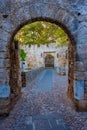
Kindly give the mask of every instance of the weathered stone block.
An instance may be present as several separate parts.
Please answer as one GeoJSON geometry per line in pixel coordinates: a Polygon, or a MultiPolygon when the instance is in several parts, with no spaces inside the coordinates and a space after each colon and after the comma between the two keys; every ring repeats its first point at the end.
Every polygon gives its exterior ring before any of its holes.
{"type": "MultiPolygon", "coordinates": [[[[59,14],[61,19],[62,19],[62,22],[64,22],[67,27],[68,24],[71,20],[73,20],[73,17],[70,16],[70,15],[68,15],[68,13],[65,10],[62,10],[61,13],[58,11],[59,14]],[[61,14],[61,13],[63,13],[61,14]],[[63,15],[62,15],[63,14],[63,15]]],[[[59,17],[58,14],[56,15],[57,16],[57,19],[59,17]]]]}
{"type": "Polygon", "coordinates": [[[65,10],[61,8],[57,9],[55,16],[55,19],[58,19],[60,23],[60,20],[63,24],[64,19],[66,23],[69,19],[70,18],[68,14],[68,17],[67,14],[65,10]],[[68,20],[67,21],[67,19],[68,19],[68,20]]]}
{"type": "Polygon", "coordinates": [[[83,44],[77,44],[77,52],[80,53],[78,52],[85,53],[87,52],[87,44],[85,43],[83,44]]]}
{"type": "Polygon", "coordinates": [[[83,39],[86,35],[87,37],[87,23],[85,22],[81,22],[83,23],[79,24],[79,37],[82,38],[83,36],[83,39]]]}
{"type": "Polygon", "coordinates": [[[12,25],[11,20],[9,16],[5,21],[4,18],[1,22],[1,29],[5,30],[7,32],[11,33],[13,30],[13,23],[12,25]]]}
{"type": "MultiPolygon", "coordinates": [[[[6,106],[10,103],[10,98],[0,98],[0,106],[6,106]]],[[[2,107],[0,107],[0,108],[1,108],[2,107]]]]}
{"type": "MultiPolygon", "coordinates": [[[[85,35],[85,39],[84,37],[79,37],[78,32],[75,34],[75,39],[78,45],[79,44],[83,44],[87,43],[87,39],[85,35]]],[[[79,32],[79,29],[78,30],[79,32]]]]}
{"type": "Polygon", "coordinates": [[[31,15],[29,14],[31,14],[29,9],[29,5],[28,7],[24,8],[23,12],[24,10],[24,16],[26,20],[30,20],[31,22],[31,15]]]}
{"type": "Polygon", "coordinates": [[[9,112],[9,110],[7,106],[5,109],[0,109],[0,115],[6,114],[7,116],[9,112]]]}
{"type": "MultiPolygon", "coordinates": [[[[6,78],[1,78],[0,81],[0,85],[9,84],[9,77],[8,79],[6,78]]],[[[2,77],[4,77],[3,75],[2,77]]]]}
{"type": "Polygon", "coordinates": [[[80,100],[84,99],[84,80],[75,80],[74,83],[74,98],[78,100],[80,100]]]}
{"type": "Polygon", "coordinates": [[[76,60],[80,61],[82,60],[86,61],[84,60],[87,60],[87,52],[83,53],[85,52],[81,53],[83,52],[78,52],[76,55],[76,60]]]}
{"type": "Polygon", "coordinates": [[[49,3],[58,2],[55,0],[49,0],[51,1],[47,0],[43,0],[44,3],[49,3]]]}
{"type": "Polygon", "coordinates": [[[85,87],[87,90],[87,79],[85,82],[85,87]]]}
{"type": "Polygon", "coordinates": [[[84,74],[84,79],[87,80],[87,71],[85,71],[84,74]]]}
{"type": "Polygon", "coordinates": [[[3,58],[8,59],[10,58],[10,56],[9,52],[5,51],[7,52],[0,52],[0,59],[5,59],[3,58]]]}
{"type": "Polygon", "coordinates": [[[4,40],[5,41],[9,41],[11,36],[11,34],[2,29],[0,29],[0,39],[4,40]]]}
{"type": "Polygon", "coordinates": [[[3,84],[2,81],[5,81],[3,82],[7,84],[6,79],[8,82],[9,78],[9,69],[4,69],[6,68],[2,69],[1,67],[0,72],[0,84],[3,84]]]}
{"type": "Polygon", "coordinates": [[[10,67],[10,59],[0,59],[0,68],[3,68],[10,67]]]}
{"type": "Polygon", "coordinates": [[[40,3],[38,4],[33,4],[29,5],[29,9],[31,18],[36,18],[41,17],[41,4],[40,3]]]}
{"type": "Polygon", "coordinates": [[[86,111],[87,113],[87,101],[85,100],[81,100],[77,101],[76,99],[76,104],[78,108],[78,111],[86,111]]]}
{"type": "Polygon", "coordinates": [[[74,79],[80,80],[84,80],[84,72],[75,71],[74,74],[74,79]]]}
{"type": "Polygon", "coordinates": [[[87,70],[87,59],[86,59],[83,61],[85,70],[87,70]]]}
{"type": "Polygon", "coordinates": [[[8,51],[8,42],[0,39],[0,52],[3,52],[1,53],[6,52],[8,51]]]}
{"type": "Polygon", "coordinates": [[[78,26],[79,24],[77,20],[73,19],[73,17],[70,18],[72,19],[68,22],[67,26],[68,28],[72,33],[72,34],[78,30],[78,26]]]}
{"type": "Polygon", "coordinates": [[[55,11],[57,14],[58,10],[58,6],[53,5],[52,3],[44,3],[46,4],[41,4],[41,17],[54,19],[55,21],[55,11]]]}
{"type": "Polygon", "coordinates": [[[81,71],[85,71],[85,68],[83,62],[78,61],[75,63],[74,70],[81,71]]]}
{"type": "Polygon", "coordinates": [[[24,7],[20,8],[19,7],[18,11],[15,12],[16,16],[15,14],[17,21],[23,21],[21,22],[25,21],[24,11],[24,7]]]}
{"type": "Polygon", "coordinates": [[[10,96],[10,87],[5,85],[1,86],[0,87],[0,98],[9,98],[10,96]]]}
{"type": "Polygon", "coordinates": [[[11,32],[15,31],[15,28],[19,28],[17,27],[20,26],[20,22],[22,21],[18,21],[20,20],[15,17],[17,17],[16,14],[17,12],[15,10],[13,14],[13,11],[10,15],[10,19],[11,23],[12,24],[14,29],[11,30],[14,30],[11,32]]]}

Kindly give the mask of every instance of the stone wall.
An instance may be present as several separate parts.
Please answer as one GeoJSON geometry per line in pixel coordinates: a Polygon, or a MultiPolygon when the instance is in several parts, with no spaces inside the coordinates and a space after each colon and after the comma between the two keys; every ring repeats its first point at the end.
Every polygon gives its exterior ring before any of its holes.
{"type": "Polygon", "coordinates": [[[17,101],[20,96],[21,90],[21,79],[20,75],[21,77],[20,68],[19,51],[19,47],[18,43],[15,43],[13,42],[10,47],[10,56],[11,60],[10,65],[10,74],[9,72],[10,80],[9,82],[10,86],[10,90],[9,90],[10,92],[9,96],[5,97],[6,93],[5,91],[7,90],[7,94],[8,94],[8,90],[9,88],[5,88],[7,87],[5,85],[3,89],[4,91],[4,92],[2,96],[4,96],[4,100],[3,98],[0,98],[0,107],[1,105],[0,110],[0,114],[4,114],[2,113],[8,114],[9,110],[12,108],[13,104],[17,101]]]}
{"type": "Polygon", "coordinates": [[[4,114],[4,115],[8,115],[8,114],[10,110],[10,102],[11,104],[10,95],[10,90],[9,86],[3,86],[0,91],[0,116],[4,114]],[[2,94],[2,92],[3,92],[3,93],[2,94]]]}
{"type": "MultiPolygon", "coordinates": [[[[87,4],[87,0],[37,0],[10,0],[0,0],[0,89],[4,86],[9,86],[12,91],[11,75],[9,75],[11,68],[12,63],[14,63],[11,58],[11,52],[10,54],[11,49],[10,47],[13,42],[15,35],[19,29],[28,23],[31,23],[37,21],[46,21],[54,23],[63,28],[64,30],[67,34],[71,42],[71,45],[69,49],[70,50],[70,54],[69,59],[72,55],[72,57],[69,61],[69,78],[69,85],[69,91],[71,88],[71,94],[74,93],[73,99],[77,101],[80,106],[82,105],[83,108],[87,110],[87,48],[87,4]],[[74,50],[76,53],[74,58],[73,56],[74,50]],[[74,49],[70,49],[73,48],[74,46],[74,49]]],[[[17,76],[15,80],[19,80],[17,76]]],[[[13,72],[14,76],[15,72],[13,72]]],[[[8,107],[5,108],[8,109],[8,107]]]]}
{"type": "MultiPolygon", "coordinates": [[[[25,61],[27,67],[28,66],[29,68],[33,68],[32,69],[36,67],[45,67],[45,57],[49,54],[53,55],[54,59],[54,67],[56,68],[60,66],[63,66],[67,64],[66,56],[66,52],[68,49],[69,48],[65,46],[61,47],[56,47],[56,44],[52,43],[51,42],[49,46],[45,45],[40,45],[40,47],[36,46],[38,45],[33,45],[30,47],[27,45],[21,46],[20,44],[20,48],[24,49],[24,50],[26,53],[27,54],[26,57],[25,61]]],[[[67,43],[68,45],[68,42],[67,43]]]]}
{"type": "Polygon", "coordinates": [[[74,61],[75,63],[74,59],[75,61],[75,56],[76,50],[74,45],[70,44],[69,43],[68,52],[68,64],[69,68],[68,75],[68,94],[69,96],[73,101],[74,97],[74,72],[73,74],[74,70],[74,61]]]}
{"type": "Polygon", "coordinates": [[[12,104],[11,103],[11,107],[13,103],[14,105],[15,101],[17,101],[20,96],[21,92],[21,79],[20,64],[19,49],[19,44],[17,42],[13,42],[10,47],[11,60],[10,67],[10,79],[11,93],[11,99],[10,97],[12,104]]]}
{"type": "Polygon", "coordinates": [[[21,72],[22,80],[22,87],[30,86],[29,85],[41,72],[45,69],[42,67],[38,68],[37,68],[23,72],[21,72]]]}

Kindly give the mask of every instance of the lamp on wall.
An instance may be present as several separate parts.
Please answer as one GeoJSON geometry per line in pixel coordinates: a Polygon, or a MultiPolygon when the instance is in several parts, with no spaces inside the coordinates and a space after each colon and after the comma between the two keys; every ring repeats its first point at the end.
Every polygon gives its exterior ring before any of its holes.
{"type": "Polygon", "coordinates": [[[41,58],[43,56],[42,52],[41,54],[41,58]]]}
{"type": "Polygon", "coordinates": [[[58,59],[59,55],[57,52],[57,57],[58,59]]]}
{"type": "Polygon", "coordinates": [[[66,49],[66,60],[68,57],[68,51],[66,49]]]}

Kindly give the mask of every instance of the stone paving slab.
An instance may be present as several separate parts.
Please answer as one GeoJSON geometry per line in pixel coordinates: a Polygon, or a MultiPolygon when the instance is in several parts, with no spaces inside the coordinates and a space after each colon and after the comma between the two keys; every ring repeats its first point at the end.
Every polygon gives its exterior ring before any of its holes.
{"type": "Polygon", "coordinates": [[[67,125],[65,121],[62,116],[63,115],[57,114],[51,114],[49,115],[40,115],[32,116],[32,127],[31,125],[27,127],[27,129],[26,130],[34,130],[34,129],[32,129],[33,123],[35,128],[35,130],[72,130],[67,126],[67,125]]]}
{"type": "Polygon", "coordinates": [[[27,125],[26,128],[26,130],[33,130],[33,126],[31,125],[27,125]]]}
{"type": "Polygon", "coordinates": [[[41,92],[49,92],[53,87],[53,77],[54,69],[48,69],[44,71],[46,72],[45,73],[40,82],[34,90],[36,93],[41,92]]]}

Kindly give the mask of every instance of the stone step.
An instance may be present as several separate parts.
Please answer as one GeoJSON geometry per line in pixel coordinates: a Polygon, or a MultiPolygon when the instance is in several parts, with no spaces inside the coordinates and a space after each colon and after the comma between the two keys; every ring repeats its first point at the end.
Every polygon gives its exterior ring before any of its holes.
{"type": "Polygon", "coordinates": [[[32,116],[30,116],[26,118],[26,130],[34,130],[34,124],[32,120],[32,116]]]}
{"type": "Polygon", "coordinates": [[[31,124],[26,126],[26,130],[33,130],[33,125],[31,124]]]}
{"type": "Polygon", "coordinates": [[[57,114],[55,115],[51,114],[53,115],[44,115],[30,116],[25,119],[27,119],[26,122],[26,130],[71,130],[67,125],[65,121],[64,120],[61,115],[57,114]]]}

